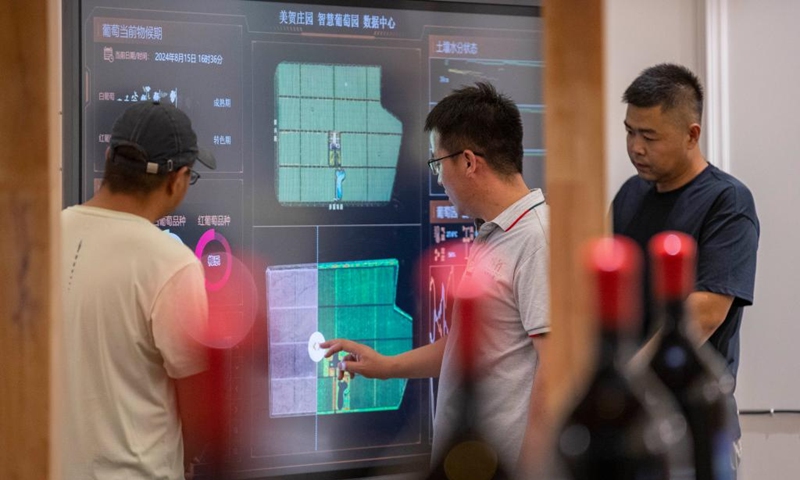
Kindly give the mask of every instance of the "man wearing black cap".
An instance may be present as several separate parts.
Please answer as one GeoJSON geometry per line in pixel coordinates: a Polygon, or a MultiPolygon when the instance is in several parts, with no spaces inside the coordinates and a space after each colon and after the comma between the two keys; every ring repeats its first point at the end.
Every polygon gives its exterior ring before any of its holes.
{"type": "Polygon", "coordinates": [[[192,169],[196,160],[213,169],[216,165],[213,156],[199,149],[188,116],[173,106],[145,101],[129,107],[114,124],[101,188],[89,202],[62,211],[62,291],[64,304],[63,353],[59,363],[63,392],[61,398],[64,422],[60,434],[61,471],[64,478],[183,479],[186,459],[194,458],[199,398],[191,398],[202,384],[207,362],[205,349],[195,340],[207,321],[208,310],[202,265],[189,248],[159,230],[153,222],[175,210],[199,175],[192,169]]]}

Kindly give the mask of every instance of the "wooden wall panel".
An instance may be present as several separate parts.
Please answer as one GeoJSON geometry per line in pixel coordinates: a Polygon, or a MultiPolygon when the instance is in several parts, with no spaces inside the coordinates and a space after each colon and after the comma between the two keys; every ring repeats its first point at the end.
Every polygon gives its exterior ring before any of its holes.
{"type": "Polygon", "coordinates": [[[552,343],[544,369],[548,387],[548,405],[558,419],[571,404],[577,388],[586,380],[595,335],[587,314],[587,293],[581,266],[580,250],[585,240],[604,233],[605,201],[604,92],[603,73],[603,0],[551,0],[544,3],[545,53],[545,82],[547,173],[548,202],[551,208],[551,281],[552,343]]]}
{"type": "Polygon", "coordinates": [[[52,15],[60,2],[50,0],[0,1],[0,141],[0,479],[41,480],[50,476],[50,326],[58,305],[55,279],[56,259],[54,254],[57,212],[60,202],[57,175],[58,155],[52,141],[55,137],[53,116],[57,114],[57,74],[60,57],[53,47],[55,22],[52,15]]]}

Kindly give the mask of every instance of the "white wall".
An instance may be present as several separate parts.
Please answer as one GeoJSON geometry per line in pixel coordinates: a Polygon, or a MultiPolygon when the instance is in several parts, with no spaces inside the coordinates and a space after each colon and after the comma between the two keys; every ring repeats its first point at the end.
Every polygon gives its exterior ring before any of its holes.
{"type": "Polygon", "coordinates": [[[625,144],[625,131],[623,125],[626,107],[621,101],[623,92],[642,70],[658,63],[670,62],[682,64],[701,75],[700,67],[703,39],[698,37],[698,32],[702,27],[702,18],[698,13],[700,0],[605,0],[605,40],[606,110],[607,194],[609,203],[622,183],[635,172],[628,159],[625,144]]]}
{"type": "Polygon", "coordinates": [[[740,384],[740,403],[742,407],[800,408],[800,357],[797,353],[797,342],[800,337],[800,322],[795,318],[800,308],[800,295],[796,294],[800,283],[800,231],[792,217],[800,217],[795,212],[800,203],[800,190],[795,183],[800,177],[800,93],[797,86],[800,75],[800,32],[796,26],[800,15],[800,3],[795,0],[730,0],[730,34],[731,172],[745,182],[753,192],[762,227],[757,268],[757,288],[754,306],[746,311],[743,340],[742,380],[740,384]]]}
{"type": "MultiPolygon", "coordinates": [[[[746,309],[742,334],[743,347],[737,396],[742,408],[800,408],[800,367],[800,355],[796,346],[800,337],[800,271],[800,231],[794,210],[800,208],[800,189],[793,184],[800,176],[800,92],[797,86],[800,75],[800,30],[796,25],[800,16],[800,0],[606,0],[606,90],[607,192],[609,203],[619,187],[634,171],[627,159],[623,126],[625,106],[619,101],[623,91],[642,69],[660,62],[680,63],[695,71],[709,90],[705,77],[706,1],[728,6],[729,75],[730,171],[750,187],[755,197],[762,228],[756,284],[755,305],[746,309]]],[[[741,422],[743,433],[743,459],[739,480],[779,480],[800,478],[800,415],[781,414],[773,416],[742,416],[741,422]]]]}
{"type": "MultiPolygon", "coordinates": [[[[800,203],[800,190],[795,183],[800,177],[800,93],[797,86],[800,70],[798,20],[800,16],[800,3],[795,0],[728,0],[730,108],[730,171],[749,186],[754,195],[761,226],[754,305],[746,310],[742,332],[742,353],[737,396],[740,408],[769,408],[800,409],[800,357],[797,346],[800,335],[800,296],[797,291],[800,286],[800,230],[796,211],[800,203]]],[[[748,480],[800,478],[800,415],[780,414],[766,417],[743,417],[743,479],[748,480]]]]}

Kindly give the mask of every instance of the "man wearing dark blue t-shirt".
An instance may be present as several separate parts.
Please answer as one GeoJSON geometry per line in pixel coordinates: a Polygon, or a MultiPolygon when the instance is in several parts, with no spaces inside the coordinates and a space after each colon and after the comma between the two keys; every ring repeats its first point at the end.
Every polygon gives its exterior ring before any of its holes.
{"type": "MultiPolygon", "coordinates": [[[[735,379],[739,360],[739,336],[743,307],[752,305],[759,231],[759,224],[752,195],[742,182],[706,162],[699,147],[703,98],[702,88],[696,76],[684,66],[661,64],[645,70],[624,92],[623,101],[628,104],[625,122],[628,155],[637,173],[622,186],[613,201],[613,227],[615,233],[629,236],[645,249],[652,235],[667,230],[677,230],[692,235],[699,245],[695,291],[687,299],[688,310],[694,319],[703,342],[707,342],[722,355],[735,379]]],[[[643,292],[645,303],[644,333],[651,334],[653,320],[648,273],[643,292]]],[[[741,437],[735,401],[730,398],[731,417],[736,419],[734,433],[737,440],[741,437]]]]}

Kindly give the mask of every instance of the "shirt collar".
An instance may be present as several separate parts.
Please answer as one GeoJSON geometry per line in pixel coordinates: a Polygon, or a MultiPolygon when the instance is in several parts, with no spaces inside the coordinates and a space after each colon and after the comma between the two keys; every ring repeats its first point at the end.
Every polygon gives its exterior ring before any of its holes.
{"type": "Polygon", "coordinates": [[[480,230],[485,224],[487,227],[494,226],[499,227],[506,231],[513,227],[520,219],[534,207],[544,203],[545,199],[541,189],[533,189],[526,195],[508,207],[493,220],[484,222],[482,219],[476,219],[476,227],[480,230]]]}

